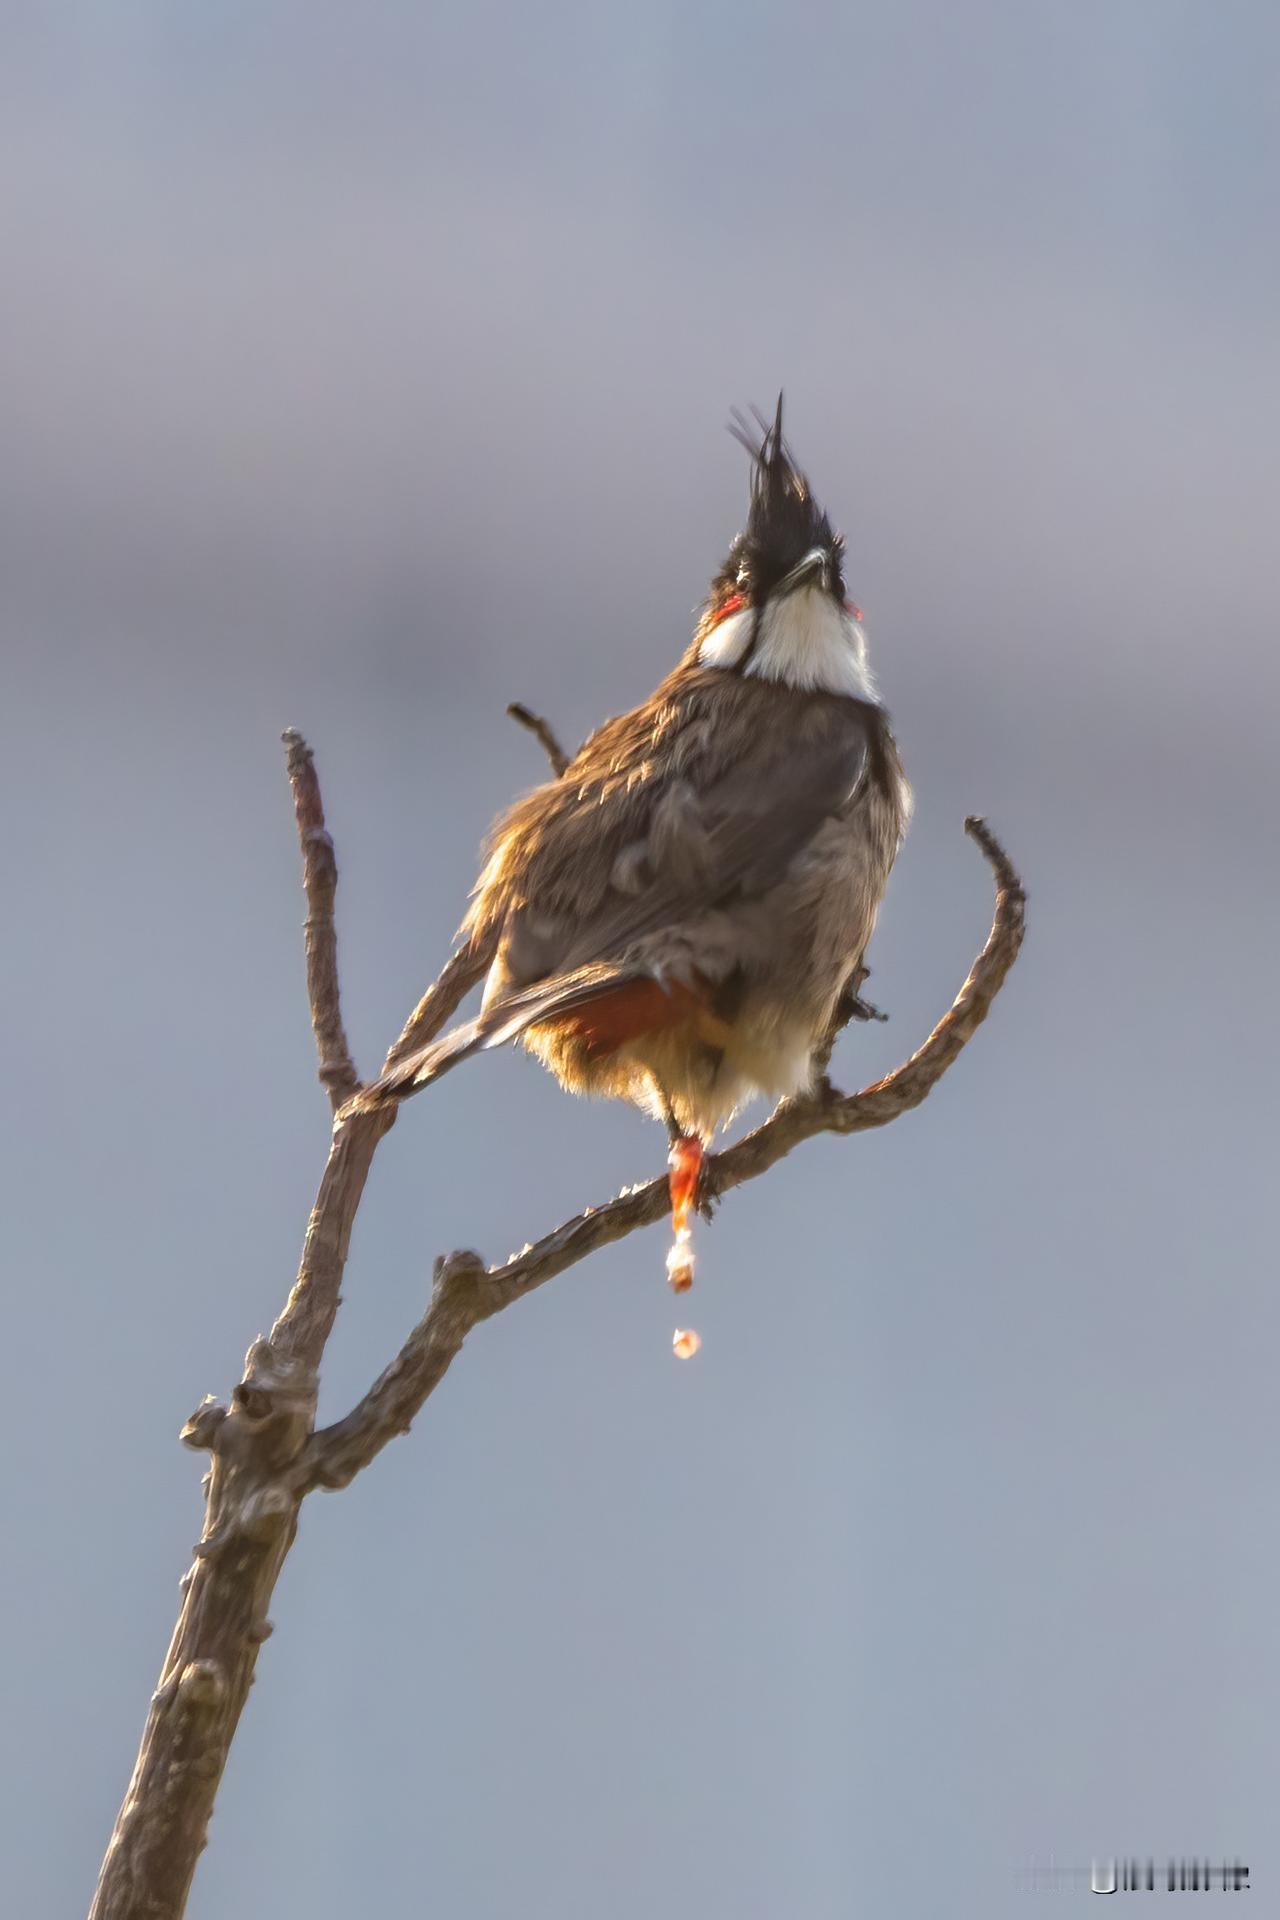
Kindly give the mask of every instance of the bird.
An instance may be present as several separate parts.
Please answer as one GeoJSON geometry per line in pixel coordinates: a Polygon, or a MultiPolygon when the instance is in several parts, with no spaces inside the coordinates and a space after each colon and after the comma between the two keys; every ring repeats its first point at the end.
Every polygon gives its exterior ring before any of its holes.
{"type": "MultiPolygon", "coordinates": [[[[747,520],[713,577],[685,654],[644,703],[601,724],[558,776],[525,794],[496,820],[460,936],[495,943],[479,1013],[406,1058],[355,1095],[350,1106],[366,1113],[420,1092],[470,1056],[518,1040],[571,1092],[625,1098],[665,1123],[672,1145],[672,1198],[683,1239],[704,1148],[751,1096],[797,1096],[813,1083],[816,1059],[840,1006],[864,978],[864,954],[911,810],[911,792],[870,665],[863,614],[845,592],[845,548],[784,438],[781,393],[773,419],[734,413],[730,430],[751,458],[747,520]]],[[[686,1268],[668,1263],[678,1287],[686,1268]]]]}

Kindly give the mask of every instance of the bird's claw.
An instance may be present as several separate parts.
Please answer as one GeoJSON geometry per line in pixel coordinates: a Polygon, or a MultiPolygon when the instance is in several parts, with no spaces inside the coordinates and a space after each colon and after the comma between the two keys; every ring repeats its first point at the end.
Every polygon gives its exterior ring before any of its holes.
{"type": "Polygon", "coordinates": [[[837,1008],[838,1021],[842,1026],[852,1020],[886,1022],[889,1016],[863,997],[860,990],[870,976],[870,968],[859,965],[850,977],[837,1008]]]}
{"type": "Polygon", "coordinates": [[[715,1188],[714,1181],[708,1165],[704,1163],[699,1179],[698,1187],[694,1202],[695,1209],[701,1218],[710,1223],[720,1202],[721,1196],[715,1188]]]}
{"type": "Polygon", "coordinates": [[[889,1015],[856,993],[847,997],[843,1007],[848,1020],[888,1022],[889,1015]]]}

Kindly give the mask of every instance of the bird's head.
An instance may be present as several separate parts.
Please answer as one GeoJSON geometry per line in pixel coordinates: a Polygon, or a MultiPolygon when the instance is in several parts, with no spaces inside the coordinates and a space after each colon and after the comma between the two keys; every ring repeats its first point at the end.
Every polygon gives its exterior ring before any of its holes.
{"type": "Polygon", "coordinates": [[[817,502],[782,436],[782,394],[772,423],[757,414],[755,427],[737,414],[730,430],[751,455],[753,464],[748,520],[713,579],[695,639],[699,663],[780,680],[792,685],[875,698],[866,659],[861,610],[847,598],[843,573],[844,543],[817,502]]]}

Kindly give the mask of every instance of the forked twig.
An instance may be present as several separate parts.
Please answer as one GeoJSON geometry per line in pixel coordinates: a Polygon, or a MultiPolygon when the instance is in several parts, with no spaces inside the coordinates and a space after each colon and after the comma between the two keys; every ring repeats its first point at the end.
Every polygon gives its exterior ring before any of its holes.
{"type": "MultiPolygon", "coordinates": [[[[314,1435],[305,1457],[306,1485],[345,1486],[396,1434],[405,1433],[473,1327],[598,1250],[666,1217],[670,1204],[667,1178],[663,1176],[577,1215],[500,1266],[487,1269],[477,1253],[460,1251],[437,1261],[431,1303],[395,1358],[347,1417],[314,1435]]],[[[803,1142],[823,1132],[850,1134],[884,1126],[925,1099],[984,1019],[1018,953],[1024,934],[1025,893],[1007,855],[985,822],[970,817],[965,829],[986,855],[997,884],[995,911],[989,936],[950,1009],[911,1058],[885,1078],[851,1095],[840,1094],[822,1080],[812,1094],[782,1103],[769,1118],[734,1145],[708,1158],[704,1168],[704,1191],[717,1197],[765,1172],[803,1142]]]]}
{"type": "MultiPolygon", "coordinates": [[[[346,1108],[334,1124],[327,1162],[305,1236],[297,1278],[269,1338],[254,1341],[229,1405],[205,1402],[183,1428],[184,1442],[212,1454],[202,1535],[183,1583],[183,1605],[149,1710],[135,1769],[104,1860],[90,1920],[180,1920],[227,1756],[254,1673],[259,1646],[271,1631],[266,1609],[295,1533],[300,1502],[312,1488],[343,1486],[413,1420],[473,1327],[600,1248],[664,1217],[670,1203],[665,1176],[580,1214],[493,1269],[469,1251],[438,1260],[430,1305],[394,1360],[346,1417],[321,1431],[313,1430],[319,1366],[338,1307],[352,1229],[377,1145],[396,1117],[389,1106],[369,1114],[346,1108]]],[[[780,1106],[768,1120],[705,1164],[704,1191],[718,1196],[764,1172],[802,1142],[822,1132],[851,1133],[886,1124],[925,1099],[985,1017],[1018,953],[1023,935],[1024,894],[1006,854],[982,820],[965,823],[993,869],[997,891],[992,931],[951,1008],[905,1065],[857,1094],[840,1095],[824,1077],[831,1046],[820,1051],[815,1091],[780,1106]]],[[[334,920],[337,869],[310,749],[292,730],[284,736],[300,840],[308,910],[305,935],[308,996],[323,1082],[336,1115],[359,1085],[341,1018],[334,920]]],[[[488,937],[455,951],[387,1055],[388,1067],[436,1036],[491,964],[495,939],[488,937]]],[[[569,762],[547,722],[515,704],[510,713],[542,742],[558,777],[569,762]]]]}
{"type": "Polygon", "coordinates": [[[507,714],[537,738],[546,753],[557,779],[562,776],[570,763],[571,757],[564,750],[549,723],[522,703],[512,702],[506,707],[507,714]]]}
{"type": "Polygon", "coordinates": [[[297,731],[288,728],[282,737],[293,798],[303,865],[303,878],[308,910],[304,930],[308,996],[319,1061],[319,1078],[327,1091],[335,1114],[359,1085],[341,1017],[334,915],[337,869],[333,840],[326,829],[322,801],[312,752],[297,731]]]}

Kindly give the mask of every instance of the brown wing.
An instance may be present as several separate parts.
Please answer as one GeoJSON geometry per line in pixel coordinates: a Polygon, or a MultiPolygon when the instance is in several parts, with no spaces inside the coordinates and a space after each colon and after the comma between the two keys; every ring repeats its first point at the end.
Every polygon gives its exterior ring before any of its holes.
{"type": "Polygon", "coordinates": [[[600,965],[580,968],[570,974],[558,973],[552,979],[513,993],[424,1047],[359,1091],[350,1103],[351,1110],[369,1112],[419,1093],[473,1054],[504,1044],[541,1019],[566,1014],[597,999],[629,977],[622,969],[600,965]]]}
{"type": "Polygon", "coordinates": [[[839,696],[802,692],[712,669],[679,667],[645,707],[608,724],[584,746],[561,780],[530,795],[501,820],[471,918],[478,927],[501,921],[504,958],[500,997],[533,981],[601,962],[620,962],[634,941],[716,905],[761,894],[776,884],[825,818],[843,805],[866,768],[873,714],[859,703],[839,696]]]}
{"type": "Polygon", "coordinates": [[[635,941],[708,909],[765,893],[778,882],[823,822],[846,803],[871,759],[879,716],[854,701],[745,681],[722,671],[680,668],[645,707],[606,724],[585,746],[560,780],[527,796],[501,820],[468,924],[483,930],[500,923],[503,940],[486,1004],[477,1018],[447,1033],[357,1096],[353,1105],[369,1109],[419,1091],[471,1055],[514,1038],[530,1025],[575,1011],[643,974],[627,956],[635,941]]]}

